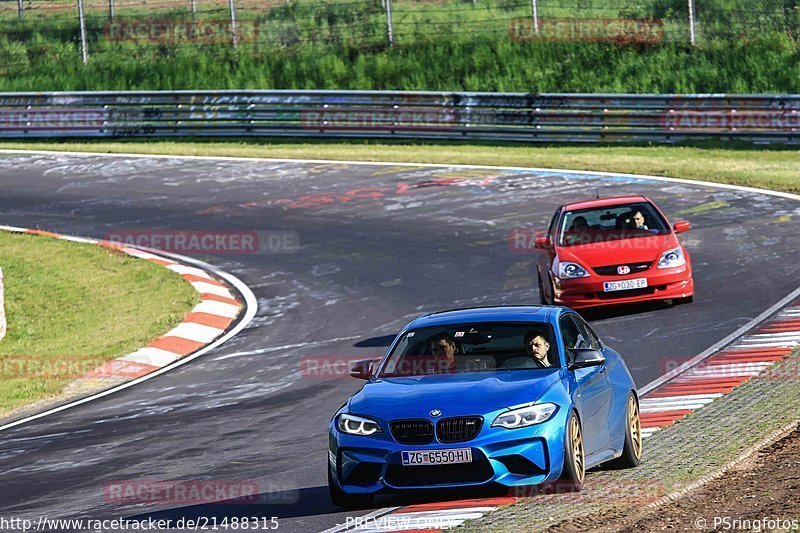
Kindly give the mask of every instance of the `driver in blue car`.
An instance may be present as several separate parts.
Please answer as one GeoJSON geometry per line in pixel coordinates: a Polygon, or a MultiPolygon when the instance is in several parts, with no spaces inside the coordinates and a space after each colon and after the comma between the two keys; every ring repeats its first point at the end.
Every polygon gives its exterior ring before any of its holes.
{"type": "Polygon", "coordinates": [[[452,372],[456,370],[455,355],[457,348],[455,340],[448,334],[444,332],[433,337],[430,342],[430,347],[431,353],[434,357],[436,362],[434,369],[429,369],[429,372],[433,371],[442,372],[452,372]]]}

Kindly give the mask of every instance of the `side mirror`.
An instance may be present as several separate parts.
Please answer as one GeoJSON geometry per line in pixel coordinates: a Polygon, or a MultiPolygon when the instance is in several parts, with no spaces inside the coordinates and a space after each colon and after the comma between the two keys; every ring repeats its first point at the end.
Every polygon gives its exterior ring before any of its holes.
{"type": "Polygon", "coordinates": [[[571,349],[574,357],[573,361],[569,368],[571,370],[601,365],[605,363],[605,358],[601,351],[587,348],[571,349]]]}
{"type": "Polygon", "coordinates": [[[680,233],[688,231],[691,227],[690,223],[686,221],[679,221],[674,224],[673,228],[675,232],[676,233],[680,233]]]}
{"type": "Polygon", "coordinates": [[[358,361],[353,363],[350,369],[349,375],[354,378],[367,380],[371,378],[374,372],[377,368],[377,364],[381,359],[369,359],[358,361]]]}
{"type": "Polygon", "coordinates": [[[548,249],[552,247],[552,245],[549,237],[540,237],[535,239],[534,243],[534,247],[538,249],[548,249]]]}

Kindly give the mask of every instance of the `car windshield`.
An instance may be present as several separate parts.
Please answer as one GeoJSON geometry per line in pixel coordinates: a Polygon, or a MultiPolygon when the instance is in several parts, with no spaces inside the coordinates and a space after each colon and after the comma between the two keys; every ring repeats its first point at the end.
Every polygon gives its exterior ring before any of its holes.
{"type": "Polygon", "coordinates": [[[379,377],[414,376],[441,373],[462,373],[544,369],[559,365],[556,345],[553,341],[552,329],[547,323],[530,323],[513,324],[483,323],[449,325],[416,329],[405,332],[389,355],[379,377]]]}
{"type": "Polygon", "coordinates": [[[665,235],[670,233],[667,223],[650,202],[637,202],[596,208],[566,211],[559,227],[559,246],[570,246],[623,239],[646,237],[656,235],[665,235]]]}

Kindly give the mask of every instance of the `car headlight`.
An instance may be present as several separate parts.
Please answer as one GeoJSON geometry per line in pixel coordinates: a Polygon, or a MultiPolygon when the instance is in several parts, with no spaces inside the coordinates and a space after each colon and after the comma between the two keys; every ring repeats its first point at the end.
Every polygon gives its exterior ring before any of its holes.
{"type": "Polygon", "coordinates": [[[686,264],[686,260],[683,251],[681,247],[676,247],[678,248],[671,249],[664,252],[658,262],[657,268],[661,269],[678,267],[686,264]]]}
{"type": "Polygon", "coordinates": [[[550,418],[557,411],[557,405],[550,403],[541,403],[518,408],[502,413],[496,417],[490,427],[502,427],[508,429],[527,427],[544,422],[550,418]]]}
{"type": "Polygon", "coordinates": [[[343,414],[339,416],[337,423],[337,428],[344,433],[355,435],[366,436],[381,432],[381,429],[378,423],[370,419],[348,414],[343,414]]]}
{"type": "Polygon", "coordinates": [[[558,278],[563,279],[589,277],[590,274],[579,264],[570,262],[559,262],[558,267],[558,278]]]}

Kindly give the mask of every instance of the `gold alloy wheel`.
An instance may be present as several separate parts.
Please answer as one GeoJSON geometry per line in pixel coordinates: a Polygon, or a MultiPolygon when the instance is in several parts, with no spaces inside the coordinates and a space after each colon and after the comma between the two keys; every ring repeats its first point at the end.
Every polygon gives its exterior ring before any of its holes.
{"type": "Polygon", "coordinates": [[[628,421],[631,438],[632,450],[637,460],[641,457],[642,449],[642,437],[640,421],[639,406],[637,401],[634,395],[630,395],[628,407],[628,421]]]}
{"type": "Polygon", "coordinates": [[[575,474],[576,474],[578,483],[583,483],[585,471],[584,465],[584,451],[581,431],[577,416],[573,415],[571,419],[570,430],[571,435],[572,451],[575,474]]]}

